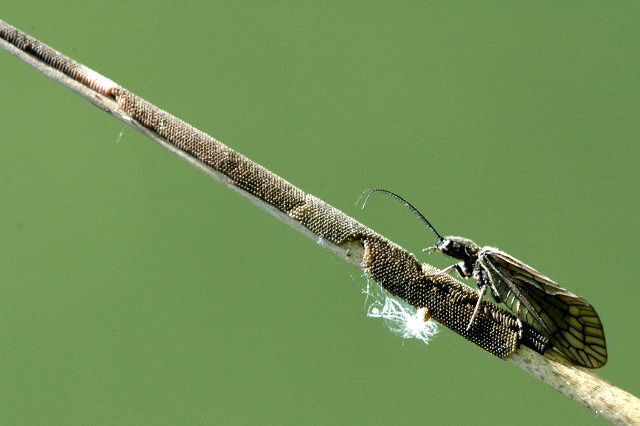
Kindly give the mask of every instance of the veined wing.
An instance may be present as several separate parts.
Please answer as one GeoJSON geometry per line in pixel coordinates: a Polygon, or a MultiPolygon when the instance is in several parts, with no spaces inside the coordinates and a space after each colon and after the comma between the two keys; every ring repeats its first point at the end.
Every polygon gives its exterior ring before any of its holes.
{"type": "Polygon", "coordinates": [[[486,247],[481,250],[479,257],[480,264],[485,269],[503,301],[519,318],[550,338],[558,350],[581,365],[591,368],[603,367],[607,360],[606,342],[601,322],[593,307],[581,297],[568,291],[534,269],[515,258],[497,249],[486,247]]]}

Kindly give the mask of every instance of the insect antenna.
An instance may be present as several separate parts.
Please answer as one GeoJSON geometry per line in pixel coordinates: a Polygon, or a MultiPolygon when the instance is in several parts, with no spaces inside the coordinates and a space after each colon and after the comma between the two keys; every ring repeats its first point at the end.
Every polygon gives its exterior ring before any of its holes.
{"type": "Polygon", "coordinates": [[[433,233],[442,241],[443,238],[426,218],[423,214],[419,211],[409,202],[399,195],[390,191],[384,189],[378,188],[372,188],[374,189],[369,189],[363,193],[364,201],[361,207],[364,209],[368,201],[370,196],[375,192],[381,192],[391,196],[399,200],[404,203],[404,205],[420,218],[433,233]]]}

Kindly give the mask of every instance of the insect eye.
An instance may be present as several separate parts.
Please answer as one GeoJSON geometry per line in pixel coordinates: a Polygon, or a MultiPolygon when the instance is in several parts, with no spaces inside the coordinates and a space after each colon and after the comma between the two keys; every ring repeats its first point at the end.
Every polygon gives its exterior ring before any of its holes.
{"type": "Polygon", "coordinates": [[[453,242],[449,239],[442,239],[438,244],[438,248],[443,251],[448,249],[451,247],[452,243],[453,242]]]}

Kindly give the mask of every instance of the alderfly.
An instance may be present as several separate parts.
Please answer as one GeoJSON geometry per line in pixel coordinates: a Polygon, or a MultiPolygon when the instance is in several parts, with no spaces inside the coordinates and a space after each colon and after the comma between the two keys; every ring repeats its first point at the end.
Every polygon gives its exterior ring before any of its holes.
{"type": "Polygon", "coordinates": [[[467,238],[455,236],[442,236],[418,210],[401,196],[383,189],[371,189],[366,192],[363,209],[371,195],[375,192],[385,193],[403,202],[405,206],[415,213],[437,237],[436,245],[423,250],[429,253],[439,251],[460,261],[440,271],[439,275],[456,270],[462,278],[474,278],[478,288],[478,299],[467,328],[473,327],[474,321],[480,310],[480,304],[488,287],[497,303],[504,303],[516,316],[521,322],[525,322],[550,339],[558,350],[577,363],[588,368],[599,368],[607,362],[607,351],[603,328],[599,317],[592,306],[581,297],[568,291],[527,264],[498,249],[487,246],[482,247],[467,238]]]}

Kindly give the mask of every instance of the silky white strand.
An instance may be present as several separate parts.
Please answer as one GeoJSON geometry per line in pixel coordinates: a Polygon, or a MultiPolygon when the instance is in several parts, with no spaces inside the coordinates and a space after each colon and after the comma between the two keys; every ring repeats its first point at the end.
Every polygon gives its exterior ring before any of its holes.
{"type": "Polygon", "coordinates": [[[365,304],[369,303],[369,298],[373,299],[372,303],[368,304],[367,309],[367,317],[382,318],[386,326],[395,334],[403,338],[408,339],[415,338],[427,344],[438,333],[437,324],[431,319],[425,321],[424,314],[424,310],[418,310],[402,300],[395,298],[389,294],[377,284],[371,280],[367,279],[367,283],[362,292],[366,295],[365,304]]]}

